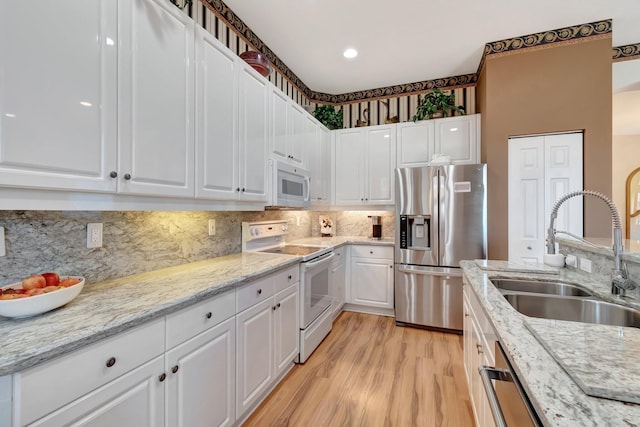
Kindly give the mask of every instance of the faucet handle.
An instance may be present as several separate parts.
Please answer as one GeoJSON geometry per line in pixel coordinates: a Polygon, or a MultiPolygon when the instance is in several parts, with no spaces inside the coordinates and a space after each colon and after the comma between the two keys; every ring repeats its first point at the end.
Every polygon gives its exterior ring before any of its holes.
{"type": "Polygon", "coordinates": [[[612,293],[615,295],[624,296],[626,290],[631,290],[637,288],[637,283],[628,277],[628,271],[626,263],[622,262],[621,265],[621,270],[612,270],[611,274],[612,286],[612,293]]]}

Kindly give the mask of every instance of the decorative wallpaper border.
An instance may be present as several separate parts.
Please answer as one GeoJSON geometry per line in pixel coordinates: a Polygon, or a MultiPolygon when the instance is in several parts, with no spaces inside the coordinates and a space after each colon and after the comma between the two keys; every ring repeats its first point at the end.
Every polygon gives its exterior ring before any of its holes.
{"type": "MultiPolygon", "coordinates": [[[[491,42],[486,44],[476,73],[403,84],[335,95],[313,91],[294,73],[287,66],[222,0],[200,0],[202,4],[227,25],[250,46],[267,57],[283,81],[287,81],[307,99],[309,104],[331,104],[336,106],[403,97],[409,97],[431,91],[436,88],[443,90],[452,90],[475,86],[486,60],[489,55],[499,55],[511,53],[525,49],[549,47],[553,44],[577,42],[595,37],[610,37],[612,32],[612,20],[610,19],[583,24],[491,42]]],[[[613,48],[613,62],[630,59],[640,59],[640,43],[613,48]]]]}
{"type": "Polygon", "coordinates": [[[608,36],[612,31],[612,19],[583,24],[516,37],[492,42],[486,44],[484,50],[476,75],[479,75],[482,70],[486,60],[489,55],[502,54],[509,52],[517,51],[522,49],[539,48],[547,45],[578,40],[598,36],[608,36]]]}
{"type": "Polygon", "coordinates": [[[613,50],[613,61],[616,62],[628,60],[635,60],[640,59],[640,43],[633,44],[614,47],[613,50]]]}

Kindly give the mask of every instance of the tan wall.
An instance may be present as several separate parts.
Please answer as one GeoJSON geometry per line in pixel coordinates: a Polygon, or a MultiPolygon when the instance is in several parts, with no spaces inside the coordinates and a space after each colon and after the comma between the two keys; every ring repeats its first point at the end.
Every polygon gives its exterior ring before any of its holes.
{"type": "MultiPolygon", "coordinates": [[[[482,114],[482,160],[488,164],[488,235],[489,255],[490,259],[508,259],[508,140],[509,136],[584,130],[584,188],[602,192],[611,197],[612,131],[611,117],[612,97],[611,37],[578,43],[516,53],[488,58],[479,79],[477,93],[477,111],[482,114]]],[[[585,236],[602,237],[611,235],[611,222],[608,210],[602,201],[586,199],[585,204],[585,236]]]]}
{"type": "Polygon", "coordinates": [[[626,200],[626,181],[629,174],[634,170],[640,166],[640,135],[613,135],[613,155],[612,163],[613,169],[612,180],[613,189],[612,192],[613,200],[618,208],[623,219],[623,230],[626,230],[626,219],[629,212],[625,212],[626,200]]]}

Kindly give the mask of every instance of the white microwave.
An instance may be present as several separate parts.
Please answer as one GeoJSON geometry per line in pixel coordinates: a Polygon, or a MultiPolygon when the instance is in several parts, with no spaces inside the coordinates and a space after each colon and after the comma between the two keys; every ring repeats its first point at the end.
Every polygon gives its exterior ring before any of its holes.
{"type": "Polygon", "coordinates": [[[270,207],[275,208],[303,208],[309,206],[310,200],[310,175],[307,170],[276,160],[269,160],[270,180],[271,195],[270,198],[270,207]]]}

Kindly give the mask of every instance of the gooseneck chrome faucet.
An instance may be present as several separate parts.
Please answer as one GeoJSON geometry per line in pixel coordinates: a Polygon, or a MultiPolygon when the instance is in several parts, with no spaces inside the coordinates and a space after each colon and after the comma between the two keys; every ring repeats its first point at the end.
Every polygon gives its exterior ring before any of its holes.
{"type": "Polygon", "coordinates": [[[627,268],[625,263],[621,261],[620,256],[623,250],[621,220],[617,209],[613,202],[606,196],[601,193],[589,190],[583,190],[569,193],[561,197],[555,204],[552,209],[550,217],[550,223],[547,234],[547,254],[555,254],[555,236],[556,232],[554,225],[560,207],[564,202],[573,197],[589,195],[600,199],[606,203],[610,210],[612,218],[613,228],[613,240],[614,267],[611,273],[611,292],[615,295],[624,296],[626,290],[630,290],[636,288],[636,283],[629,278],[627,268]]]}

